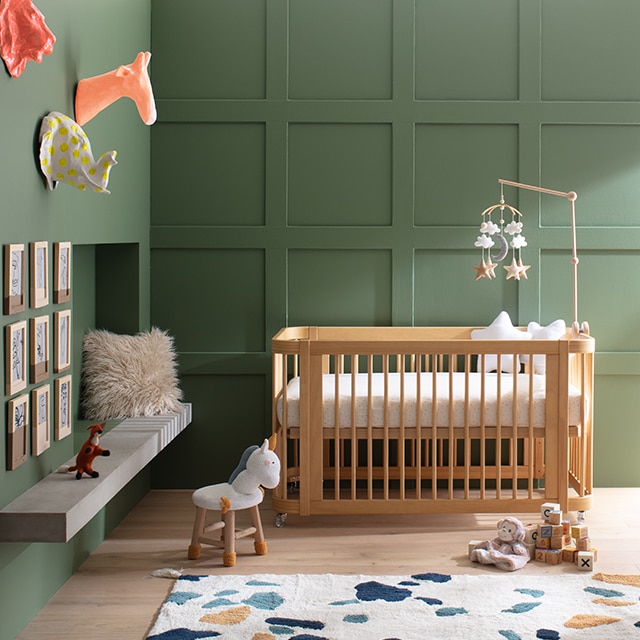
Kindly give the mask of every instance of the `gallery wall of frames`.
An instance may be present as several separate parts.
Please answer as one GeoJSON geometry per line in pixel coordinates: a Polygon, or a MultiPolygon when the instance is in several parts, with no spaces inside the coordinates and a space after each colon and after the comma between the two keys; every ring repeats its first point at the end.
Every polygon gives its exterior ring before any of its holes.
{"type": "Polygon", "coordinates": [[[71,397],[72,391],[71,358],[71,242],[34,241],[27,244],[4,244],[4,314],[8,316],[16,315],[16,320],[5,325],[4,354],[5,391],[7,398],[7,470],[13,470],[23,463],[29,455],[38,456],[51,446],[51,439],[60,440],[71,434],[71,397]],[[53,250],[53,261],[49,258],[53,250]]]}

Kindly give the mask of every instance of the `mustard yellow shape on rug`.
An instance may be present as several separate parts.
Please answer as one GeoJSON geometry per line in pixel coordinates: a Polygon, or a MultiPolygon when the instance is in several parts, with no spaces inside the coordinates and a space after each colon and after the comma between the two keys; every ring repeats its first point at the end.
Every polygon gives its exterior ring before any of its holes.
{"type": "Polygon", "coordinates": [[[251,640],[276,640],[275,636],[269,633],[264,633],[260,632],[255,634],[254,635],[251,640]]]}
{"type": "Polygon", "coordinates": [[[582,629],[606,625],[620,621],[620,618],[599,615],[583,614],[577,614],[565,622],[564,626],[568,628],[582,629]]]}
{"type": "Polygon", "coordinates": [[[640,575],[634,574],[612,574],[596,573],[593,577],[594,580],[599,580],[607,583],[620,584],[640,587],[640,575]]]}
{"type": "Polygon", "coordinates": [[[632,601],[617,600],[613,600],[609,598],[595,598],[592,602],[596,604],[601,604],[607,606],[617,607],[626,606],[630,606],[636,604],[636,602],[632,601]]]}
{"type": "Polygon", "coordinates": [[[243,622],[250,615],[251,609],[249,606],[238,606],[240,607],[231,608],[218,613],[214,613],[203,616],[200,620],[202,622],[226,625],[234,625],[243,622]]]}

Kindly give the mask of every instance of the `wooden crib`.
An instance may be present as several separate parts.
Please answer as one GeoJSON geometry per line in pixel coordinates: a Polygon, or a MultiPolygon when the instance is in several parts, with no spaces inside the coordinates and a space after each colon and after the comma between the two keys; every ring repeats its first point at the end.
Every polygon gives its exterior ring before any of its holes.
{"type": "Polygon", "coordinates": [[[280,514],[390,514],[491,512],[502,513],[538,512],[544,502],[559,503],[564,511],[584,511],[590,507],[592,498],[593,380],[594,338],[569,332],[560,340],[471,340],[469,327],[292,327],[282,329],[272,340],[273,374],[273,432],[277,434],[277,451],[282,463],[282,481],[273,494],[273,509],[280,514]],[[546,371],[541,374],[525,363],[511,373],[488,372],[486,363],[496,354],[498,363],[513,356],[513,362],[546,362],[546,371]]]}

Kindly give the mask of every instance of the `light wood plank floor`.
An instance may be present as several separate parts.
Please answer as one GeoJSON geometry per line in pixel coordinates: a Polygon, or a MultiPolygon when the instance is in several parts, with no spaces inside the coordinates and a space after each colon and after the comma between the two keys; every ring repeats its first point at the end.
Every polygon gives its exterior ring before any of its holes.
{"type": "MultiPolygon", "coordinates": [[[[252,538],[237,542],[238,559],[235,568],[222,568],[220,551],[204,547],[200,561],[189,561],[186,557],[195,512],[189,491],[152,491],[144,498],[112,534],[62,587],[16,640],[57,640],[90,637],[94,640],[142,640],[174,581],[148,576],[152,570],[168,567],[201,574],[302,573],[359,573],[375,575],[411,573],[429,571],[470,574],[501,571],[493,567],[469,563],[467,556],[468,540],[494,538],[499,515],[359,516],[288,517],[284,528],[276,528],[274,514],[265,500],[261,514],[270,552],[265,556],[254,556],[252,538]]],[[[624,489],[596,489],[594,508],[586,514],[590,535],[599,555],[595,570],[610,573],[640,573],[640,488],[624,489]]],[[[577,571],[573,565],[552,566],[531,562],[520,571],[535,574],[553,574],[577,571]]],[[[538,522],[532,515],[514,514],[524,522],[538,522]]],[[[244,524],[238,515],[238,525],[244,524]]]]}

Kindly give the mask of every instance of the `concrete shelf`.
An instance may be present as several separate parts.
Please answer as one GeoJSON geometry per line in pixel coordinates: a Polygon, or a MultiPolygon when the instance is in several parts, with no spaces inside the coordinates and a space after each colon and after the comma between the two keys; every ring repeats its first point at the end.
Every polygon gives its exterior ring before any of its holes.
{"type": "MultiPolygon", "coordinates": [[[[76,481],[74,473],[51,473],[18,497],[0,511],[0,542],[67,542],[99,512],[103,507],[191,422],[191,404],[184,403],[179,413],[150,417],[125,419],[101,437],[100,446],[111,451],[111,455],[97,459],[95,467],[100,473],[99,478],[94,479],[86,477],[76,481]]],[[[75,456],[65,464],[72,465],[75,461],[75,456]]]]}

